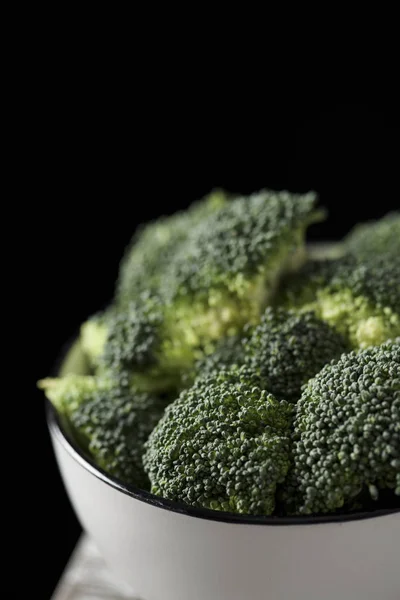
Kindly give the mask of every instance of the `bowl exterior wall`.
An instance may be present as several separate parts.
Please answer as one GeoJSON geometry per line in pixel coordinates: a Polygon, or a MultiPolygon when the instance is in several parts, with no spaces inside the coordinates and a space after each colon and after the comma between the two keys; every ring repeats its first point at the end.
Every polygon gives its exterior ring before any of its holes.
{"type": "Polygon", "coordinates": [[[188,516],[157,507],[129,496],[107,484],[84,467],[63,444],[55,433],[51,431],[53,445],[61,474],[71,502],[82,525],[94,541],[110,567],[119,578],[129,584],[134,594],[142,600],[400,600],[400,513],[363,520],[307,525],[251,525],[219,522],[188,516]]]}

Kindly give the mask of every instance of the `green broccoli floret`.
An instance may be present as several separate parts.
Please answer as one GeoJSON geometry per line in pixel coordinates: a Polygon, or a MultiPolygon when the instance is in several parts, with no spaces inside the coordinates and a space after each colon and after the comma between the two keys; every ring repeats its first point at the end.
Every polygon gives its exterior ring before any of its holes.
{"type": "MultiPolygon", "coordinates": [[[[257,322],[264,304],[272,294],[281,271],[296,262],[304,249],[304,236],[307,225],[317,218],[314,206],[316,199],[314,194],[299,196],[286,193],[261,192],[255,195],[227,201],[221,194],[215,194],[178,216],[167,219],[162,225],[171,235],[159,235],[160,239],[176,240],[175,251],[166,251],[157,264],[156,257],[165,250],[155,242],[153,249],[156,254],[150,254],[151,234],[143,233],[123,264],[120,276],[120,290],[125,289],[117,298],[117,304],[109,321],[102,362],[110,369],[121,368],[133,372],[137,385],[147,390],[167,385],[179,385],[179,381],[192,367],[197,358],[210,352],[218,340],[225,336],[238,335],[247,321],[257,322]],[[136,263],[151,273],[151,267],[147,265],[143,252],[154,264],[157,275],[146,291],[142,291],[137,279],[136,263]],[[185,236],[174,235],[176,225],[184,230],[185,236]],[[136,279],[133,285],[129,273],[136,279]]],[[[104,336],[103,321],[100,332],[104,336]]],[[[148,232],[158,224],[152,224],[148,232]]]]}
{"type": "Polygon", "coordinates": [[[126,370],[130,371],[136,367],[140,369],[157,364],[158,360],[157,356],[161,341],[161,330],[163,322],[163,314],[156,297],[149,294],[142,294],[137,301],[132,301],[124,310],[116,311],[108,320],[106,337],[101,359],[107,367],[119,371],[126,370]]]}
{"type": "Polygon", "coordinates": [[[284,486],[283,496],[289,513],[311,514],[316,513],[329,513],[341,508],[367,489],[373,499],[377,498],[380,490],[388,488],[400,496],[400,338],[379,346],[341,356],[338,361],[324,367],[306,386],[295,410],[291,471],[284,486]]]}
{"type": "Polygon", "coordinates": [[[203,354],[200,358],[196,360],[194,367],[185,380],[188,381],[193,380],[199,376],[203,377],[222,370],[228,370],[235,367],[241,367],[244,363],[244,349],[241,336],[227,336],[221,339],[213,346],[212,351],[208,354],[203,354]]]}
{"type": "Polygon", "coordinates": [[[123,308],[112,306],[105,312],[94,316],[82,325],[80,338],[81,344],[96,374],[111,373],[124,374],[136,388],[142,391],[165,391],[178,386],[182,374],[192,365],[194,358],[191,348],[177,330],[173,336],[168,328],[160,298],[149,292],[143,292],[123,308]]]}
{"type": "Polygon", "coordinates": [[[218,189],[213,191],[203,199],[195,203],[185,211],[181,211],[169,216],[164,216],[139,228],[133,237],[121,262],[116,291],[116,302],[118,306],[127,306],[132,300],[136,301],[138,294],[144,291],[158,293],[164,279],[176,255],[184,251],[184,245],[196,225],[208,216],[218,211],[226,202],[228,198],[228,193],[218,189]]]}
{"type": "Polygon", "coordinates": [[[265,312],[259,325],[251,331],[249,337],[243,339],[244,357],[245,364],[254,371],[260,374],[264,382],[264,386],[279,399],[285,399],[291,402],[296,402],[301,395],[301,387],[327,363],[349,350],[348,344],[341,334],[337,332],[326,323],[318,318],[311,311],[300,314],[294,311],[287,311],[281,308],[268,308],[265,312]]]}
{"type": "Polygon", "coordinates": [[[357,224],[344,239],[343,244],[344,251],[353,255],[359,260],[374,258],[379,255],[386,255],[389,259],[398,260],[400,255],[400,211],[395,211],[390,213],[378,220],[357,224]]]}
{"type": "Polygon", "coordinates": [[[179,398],[168,406],[164,415],[151,434],[145,446],[144,465],[151,482],[152,492],[165,498],[186,503],[193,506],[247,514],[270,514],[274,511],[276,486],[284,480],[289,466],[289,430],[293,406],[284,401],[280,402],[262,388],[260,378],[243,368],[215,373],[207,377],[197,379],[193,387],[182,392],[179,398]]]}
{"type": "Polygon", "coordinates": [[[163,293],[175,318],[186,331],[193,344],[200,345],[216,340],[226,335],[236,335],[247,322],[257,322],[263,309],[273,296],[280,276],[283,272],[296,268],[305,259],[304,240],[307,227],[311,223],[322,218],[322,212],[315,210],[316,194],[297,195],[281,192],[263,191],[257,194],[233,199],[214,214],[204,219],[193,229],[183,251],[179,253],[171,263],[163,287],[163,293]]]}
{"type": "Polygon", "coordinates": [[[349,255],[338,260],[312,261],[292,277],[288,278],[284,284],[280,299],[284,305],[303,311],[313,310],[318,317],[326,321],[348,338],[354,348],[365,348],[372,345],[378,345],[389,339],[400,335],[400,261],[390,260],[379,256],[361,263],[349,255]]]}
{"type": "Polygon", "coordinates": [[[142,466],[143,445],[162,414],[166,403],[165,399],[149,394],[140,392],[121,384],[115,379],[104,377],[69,375],[62,378],[51,378],[42,380],[39,384],[78,443],[93,459],[98,465],[110,474],[125,482],[134,484],[148,490],[149,483],[142,466]]]}
{"type": "Polygon", "coordinates": [[[254,195],[232,199],[228,202],[221,194],[208,198],[187,211],[151,225],[136,239],[122,265],[118,284],[117,303],[134,299],[142,288],[156,291],[163,303],[166,321],[175,334],[186,339],[190,346],[207,345],[223,336],[237,333],[247,321],[257,320],[261,310],[274,292],[278,278],[282,272],[295,266],[304,259],[304,237],[308,225],[322,217],[322,212],[315,210],[316,194],[297,195],[286,192],[264,191],[254,195]],[[157,233],[159,227],[163,233],[157,233]]]}

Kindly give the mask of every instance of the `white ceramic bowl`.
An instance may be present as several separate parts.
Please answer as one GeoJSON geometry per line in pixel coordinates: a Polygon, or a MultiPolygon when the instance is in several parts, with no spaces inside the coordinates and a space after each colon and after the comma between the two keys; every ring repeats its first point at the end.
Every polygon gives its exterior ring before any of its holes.
{"type": "MultiPolygon", "coordinates": [[[[82,526],[90,535],[115,574],[130,585],[135,595],[142,600],[400,600],[400,509],[383,510],[379,512],[317,518],[291,518],[247,517],[196,509],[162,499],[132,486],[126,486],[98,468],[81,452],[62,430],[54,410],[48,403],[48,424],[58,465],[69,497],[82,526]]],[[[79,349],[76,345],[63,367],[63,373],[84,371],[79,349]]]]}

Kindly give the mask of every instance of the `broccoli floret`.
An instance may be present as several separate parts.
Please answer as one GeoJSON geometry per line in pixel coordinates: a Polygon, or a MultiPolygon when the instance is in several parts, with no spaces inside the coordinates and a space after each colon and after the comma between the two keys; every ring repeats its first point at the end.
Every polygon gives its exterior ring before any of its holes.
{"type": "Polygon", "coordinates": [[[386,255],[389,259],[398,260],[400,253],[400,211],[395,211],[390,213],[378,220],[357,224],[344,239],[343,248],[345,252],[353,255],[359,260],[374,258],[379,255],[386,255]]]}
{"type": "Polygon", "coordinates": [[[136,301],[132,301],[123,308],[111,307],[105,312],[94,316],[82,325],[80,339],[82,347],[89,359],[92,367],[97,375],[107,373],[116,373],[119,377],[124,373],[130,380],[131,384],[142,391],[165,391],[178,386],[182,375],[193,363],[194,357],[190,347],[177,329],[173,332],[168,327],[160,298],[149,292],[143,292],[137,296],[136,301]]]}
{"type": "Polygon", "coordinates": [[[165,282],[163,292],[175,317],[187,331],[188,339],[199,345],[218,339],[225,335],[236,335],[247,322],[257,322],[263,309],[273,296],[280,276],[284,271],[296,268],[304,259],[304,237],[308,225],[322,217],[321,211],[315,211],[316,195],[312,193],[301,196],[284,192],[263,191],[250,196],[233,199],[214,214],[204,219],[193,229],[183,252],[179,253],[171,263],[165,282]]]}
{"type": "Polygon", "coordinates": [[[115,310],[107,322],[107,334],[102,355],[97,361],[101,368],[111,372],[124,373],[129,377],[132,384],[143,391],[164,391],[179,387],[182,376],[191,368],[195,359],[194,349],[188,342],[182,330],[176,325],[168,320],[159,297],[143,293],[136,301],[132,301],[124,310],[115,310]]]}
{"type": "Polygon", "coordinates": [[[39,384],[78,443],[93,459],[98,465],[110,474],[125,482],[134,484],[145,489],[150,486],[142,465],[143,444],[162,415],[166,402],[164,398],[140,392],[119,383],[116,379],[102,378],[91,376],[69,375],[63,378],[44,379],[39,384]]]}
{"type": "Polygon", "coordinates": [[[209,215],[218,211],[227,201],[228,194],[222,190],[217,189],[200,201],[196,202],[187,210],[178,212],[170,216],[164,216],[140,228],[134,235],[121,262],[119,275],[116,290],[116,303],[120,306],[125,306],[133,300],[143,291],[158,292],[173,260],[177,254],[184,251],[184,245],[196,225],[209,215]]]}
{"type": "MultiPolygon", "coordinates": [[[[272,295],[278,275],[302,254],[305,231],[308,224],[317,218],[314,206],[316,199],[314,194],[299,196],[286,193],[262,192],[252,196],[225,201],[224,197],[217,194],[164,223],[163,227],[171,228],[168,239],[177,241],[175,250],[162,256],[158,265],[154,264],[157,273],[155,289],[140,292],[140,285],[133,286],[129,271],[136,279],[136,263],[142,255],[141,239],[146,248],[151,242],[146,233],[139,240],[137,254],[134,246],[125,262],[120,275],[121,288],[126,289],[119,297],[124,298],[110,320],[103,361],[111,369],[123,367],[134,372],[134,376],[142,381],[136,384],[149,389],[165,385],[168,377],[173,387],[191,369],[196,359],[208,353],[218,340],[225,336],[237,335],[247,321],[257,321],[264,303],[272,295]],[[132,283],[136,297],[128,303],[126,290],[132,283]],[[177,223],[186,231],[184,237],[172,234],[177,223]]],[[[154,252],[163,254],[163,248],[154,243],[154,252]]],[[[144,259],[140,268],[151,270],[144,259]]],[[[149,250],[145,255],[157,261],[149,250]]]]}
{"type": "Polygon", "coordinates": [[[289,466],[289,430],[293,406],[284,401],[280,402],[262,388],[260,379],[245,368],[214,373],[207,377],[197,379],[193,387],[182,392],[179,398],[167,407],[164,415],[151,434],[145,446],[144,465],[151,482],[152,492],[165,498],[186,503],[198,507],[248,514],[271,514],[275,506],[276,485],[284,480],[289,466]]]}
{"type": "Polygon", "coordinates": [[[233,336],[222,338],[216,345],[212,354],[204,355],[195,363],[195,367],[185,379],[185,383],[191,382],[198,376],[205,376],[215,372],[245,365],[253,372],[261,376],[264,387],[279,399],[284,399],[290,402],[296,402],[301,395],[301,387],[327,363],[350,349],[348,343],[343,336],[311,312],[305,313],[270,307],[266,309],[258,326],[245,326],[242,336],[233,336]]]}
{"type": "Polygon", "coordinates": [[[309,263],[294,276],[288,278],[283,287],[283,291],[280,297],[284,305],[303,311],[313,310],[320,318],[326,321],[347,337],[354,348],[364,348],[382,343],[386,340],[400,335],[400,261],[378,257],[360,262],[349,255],[340,259],[329,261],[313,261],[309,263]]]}
{"type": "Polygon", "coordinates": [[[279,276],[282,272],[295,266],[304,259],[304,239],[307,226],[322,217],[322,212],[315,210],[316,195],[312,193],[304,195],[264,191],[254,195],[232,199],[228,202],[220,195],[209,198],[184,212],[149,226],[134,243],[122,265],[118,286],[117,301],[126,302],[127,298],[134,299],[143,287],[157,292],[163,303],[166,321],[177,335],[185,337],[190,346],[203,346],[224,336],[237,333],[247,321],[257,320],[264,305],[273,294],[279,276]],[[138,268],[143,280],[143,286],[137,278],[138,268]],[[156,233],[160,227],[163,233],[156,233]]]}
{"type": "Polygon", "coordinates": [[[333,512],[357,497],[364,489],[368,489],[372,498],[376,499],[381,489],[389,488],[400,494],[400,338],[379,346],[341,356],[338,361],[326,366],[308,383],[295,409],[291,470],[286,482],[283,495],[289,513],[311,514],[333,512]]]}
{"type": "Polygon", "coordinates": [[[244,349],[241,336],[237,335],[235,336],[227,336],[219,340],[212,348],[212,350],[209,354],[205,353],[197,360],[190,374],[186,377],[186,381],[194,380],[198,376],[205,376],[221,370],[228,370],[235,367],[241,367],[244,363],[244,349]]]}
{"type": "Polygon", "coordinates": [[[106,366],[117,371],[134,369],[152,366],[158,362],[157,355],[161,341],[161,330],[163,322],[163,314],[156,297],[143,294],[138,300],[130,302],[125,310],[115,311],[108,321],[104,347],[103,349],[102,358],[106,366]]]}
{"type": "Polygon", "coordinates": [[[251,331],[249,337],[243,339],[244,359],[248,367],[260,374],[264,382],[264,386],[279,399],[285,399],[291,402],[296,402],[301,395],[301,387],[327,363],[350,349],[343,336],[317,317],[311,312],[299,314],[294,311],[287,311],[281,308],[268,308],[265,312],[259,325],[251,331]]]}

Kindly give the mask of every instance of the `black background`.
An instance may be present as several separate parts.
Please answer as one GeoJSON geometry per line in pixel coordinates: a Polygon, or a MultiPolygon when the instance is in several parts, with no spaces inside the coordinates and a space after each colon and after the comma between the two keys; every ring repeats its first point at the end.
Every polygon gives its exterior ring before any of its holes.
{"type": "Polygon", "coordinates": [[[35,381],[49,373],[61,348],[82,321],[104,304],[112,294],[120,257],[136,226],[141,222],[186,206],[217,186],[236,192],[246,193],[265,187],[302,192],[312,189],[319,193],[321,203],[329,208],[329,221],[311,227],[309,239],[335,239],[345,234],[356,221],[378,217],[399,206],[398,184],[399,164],[397,114],[386,107],[369,104],[324,104],[315,100],[302,108],[295,99],[286,106],[270,106],[261,99],[259,106],[232,105],[227,95],[220,99],[216,90],[205,92],[203,98],[189,92],[178,100],[170,98],[168,90],[158,88],[153,95],[123,101],[123,94],[114,97],[104,96],[100,87],[93,93],[79,86],[54,90],[36,122],[36,114],[29,115],[30,127],[25,139],[24,151],[32,163],[26,174],[28,190],[35,199],[31,214],[26,215],[33,238],[25,258],[34,280],[28,300],[35,309],[35,331],[30,341],[31,366],[27,419],[33,442],[24,453],[26,485],[31,489],[28,513],[30,555],[38,554],[34,588],[44,598],[49,596],[79,535],[79,527],[68,502],[55,464],[45,423],[43,396],[35,388],[35,381]]]}

